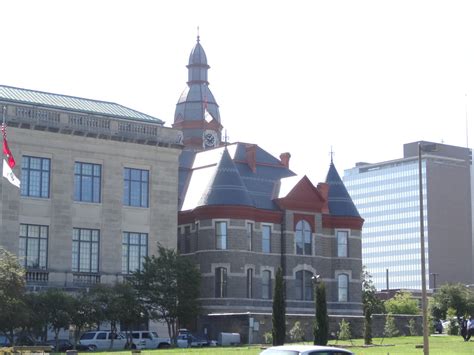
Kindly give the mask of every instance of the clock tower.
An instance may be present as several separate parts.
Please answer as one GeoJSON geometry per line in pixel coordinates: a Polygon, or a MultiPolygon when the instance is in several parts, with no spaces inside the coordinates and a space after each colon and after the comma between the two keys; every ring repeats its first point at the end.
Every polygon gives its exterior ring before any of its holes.
{"type": "Polygon", "coordinates": [[[183,144],[186,150],[194,150],[194,151],[218,147],[221,143],[221,138],[222,126],[220,122],[220,118],[219,107],[212,93],[209,88],[208,75],[208,70],[210,67],[207,63],[207,57],[200,43],[200,38],[198,35],[196,44],[192,50],[189,58],[188,69],[188,77],[187,86],[182,93],[177,103],[172,127],[182,131],[181,143],[183,144]]]}

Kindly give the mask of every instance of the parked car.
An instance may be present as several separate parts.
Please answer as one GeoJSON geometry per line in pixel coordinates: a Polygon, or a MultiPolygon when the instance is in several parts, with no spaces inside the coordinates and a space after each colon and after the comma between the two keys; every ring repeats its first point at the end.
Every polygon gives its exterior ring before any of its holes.
{"type": "Polygon", "coordinates": [[[163,337],[161,339],[156,332],[150,331],[132,331],[132,342],[131,349],[156,349],[169,348],[171,345],[171,339],[163,337]]]}
{"type": "Polygon", "coordinates": [[[11,345],[10,342],[10,341],[6,335],[0,335],[0,347],[9,347],[11,345]]]}
{"type": "Polygon", "coordinates": [[[120,333],[113,333],[110,331],[90,331],[83,334],[79,340],[79,344],[87,346],[93,350],[109,350],[112,343],[112,350],[120,350],[125,349],[127,342],[126,338],[120,333]]]}
{"type": "Polygon", "coordinates": [[[177,347],[181,348],[194,347],[198,347],[209,346],[210,342],[207,340],[196,336],[191,334],[192,333],[185,333],[187,334],[182,334],[178,335],[176,339],[177,347]]]}
{"type": "Polygon", "coordinates": [[[339,348],[327,346],[307,345],[285,345],[281,346],[277,346],[271,347],[261,352],[260,355],[317,355],[354,355],[354,353],[346,349],[339,348]]]}
{"type": "MultiPolygon", "coordinates": [[[[58,347],[57,351],[60,352],[65,352],[68,350],[72,350],[74,349],[74,345],[67,339],[58,339],[58,347]]],[[[76,350],[86,352],[86,351],[90,351],[94,350],[90,347],[92,346],[84,345],[80,344],[76,344],[76,350]]],[[[56,350],[56,342],[53,338],[39,345],[50,345],[53,351],[56,350]]]]}

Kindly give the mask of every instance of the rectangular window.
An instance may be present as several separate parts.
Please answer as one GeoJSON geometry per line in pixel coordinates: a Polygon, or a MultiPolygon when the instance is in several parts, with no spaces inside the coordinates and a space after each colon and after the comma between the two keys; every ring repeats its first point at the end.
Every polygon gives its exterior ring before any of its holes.
{"type": "Polygon", "coordinates": [[[227,249],[227,222],[216,222],[215,225],[216,248],[217,249],[223,250],[227,249]]]}
{"type": "Polygon", "coordinates": [[[271,272],[271,271],[266,270],[262,272],[262,298],[265,299],[270,299],[272,298],[271,272]]]}
{"type": "Polygon", "coordinates": [[[22,156],[21,173],[21,184],[20,191],[22,196],[45,198],[49,198],[50,192],[50,159],[46,158],[33,157],[29,156],[22,156]]]}
{"type": "Polygon", "coordinates": [[[123,232],[122,243],[122,274],[129,274],[137,270],[142,270],[144,258],[147,256],[148,250],[148,234],[144,233],[123,232]]]}
{"type": "Polygon", "coordinates": [[[252,247],[253,231],[253,223],[247,222],[246,227],[247,240],[248,250],[251,251],[252,251],[252,247]]]}
{"type": "Polygon", "coordinates": [[[128,206],[139,207],[148,207],[148,200],[149,178],[149,171],[140,169],[124,168],[124,188],[123,201],[124,205],[128,206]]]}
{"type": "Polygon", "coordinates": [[[249,268],[248,270],[247,268],[247,298],[253,298],[253,269],[249,268]]]}
{"type": "Polygon", "coordinates": [[[271,227],[267,225],[263,225],[262,228],[262,252],[265,253],[270,253],[271,251],[271,227]]]}
{"type": "Polygon", "coordinates": [[[347,257],[348,255],[348,231],[337,231],[337,256],[340,257],[347,257]]]}
{"type": "Polygon", "coordinates": [[[190,253],[191,251],[191,230],[190,226],[185,226],[184,229],[185,248],[184,252],[186,253],[190,253]]]}
{"type": "Polygon", "coordinates": [[[99,269],[99,230],[73,228],[72,255],[72,272],[98,273],[99,269]]]}
{"type": "Polygon", "coordinates": [[[75,172],[74,201],[100,203],[101,199],[101,165],[97,164],[86,163],[80,162],[75,162],[75,172]]]}
{"type": "Polygon", "coordinates": [[[227,269],[222,267],[219,267],[215,269],[215,297],[218,298],[223,298],[227,297],[227,269]]]}
{"type": "Polygon", "coordinates": [[[20,262],[25,268],[38,269],[47,269],[48,245],[48,226],[24,224],[20,224],[19,247],[19,256],[20,262]]]}

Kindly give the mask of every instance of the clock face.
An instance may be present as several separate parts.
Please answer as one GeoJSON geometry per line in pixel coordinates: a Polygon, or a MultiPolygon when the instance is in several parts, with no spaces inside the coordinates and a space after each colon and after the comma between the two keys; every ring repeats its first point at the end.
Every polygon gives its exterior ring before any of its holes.
{"type": "Polygon", "coordinates": [[[203,144],[204,148],[215,147],[217,146],[217,134],[213,131],[205,131],[203,135],[203,144]]]}

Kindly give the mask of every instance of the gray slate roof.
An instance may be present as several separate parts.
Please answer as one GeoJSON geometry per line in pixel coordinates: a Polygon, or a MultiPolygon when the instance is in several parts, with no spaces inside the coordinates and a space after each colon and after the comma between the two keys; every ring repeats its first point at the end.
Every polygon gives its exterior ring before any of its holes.
{"type": "Polygon", "coordinates": [[[239,173],[226,148],[224,149],[221,160],[217,166],[214,175],[211,179],[206,192],[202,197],[199,203],[200,206],[208,205],[232,205],[249,206],[254,207],[251,197],[245,186],[239,173]]]}
{"type": "Polygon", "coordinates": [[[356,217],[361,217],[347,190],[334,165],[332,161],[327,175],[326,182],[329,185],[328,198],[329,211],[331,215],[337,216],[356,217]]]}
{"type": "Polygon", "coordinates": [[[245,153],[247,144],[241,142],[230,144],[225,148],[221,147],[198,152],[183,151],[180,159],[179,182],[180,211],[191,210],[199,206],[208,205],[240,205],[253,206],[260,209],[275,210],[279,209],[273,200],[278,196],[278,188],[280,179],[295,175],[292,171],[282,165],[280,161],[256,145],[256,159],[257,165],[256,172],[252,171],[246,162],[245,153]]]}
{"type": "Polygon", "coordinates": [[[163,121],[159,119],[123,106],[115,103],[88,99],[84,98],[63,95],[25,89],[0,85],[0,100],[14,103],[35,105],[47,108],[70,110],[80,113],[102,115],[142,121],[163,125],[163,121]]]}

